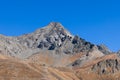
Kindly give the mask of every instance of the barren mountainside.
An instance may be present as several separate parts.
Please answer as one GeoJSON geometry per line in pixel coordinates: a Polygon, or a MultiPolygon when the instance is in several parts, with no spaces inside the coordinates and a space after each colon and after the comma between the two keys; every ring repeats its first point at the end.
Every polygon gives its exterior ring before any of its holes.
{"type": "Polygon", "coordinates": [[[1,35],[0,36],[0,80],[120,80],[120,63],[119,52],[115,53],[114,53],[108,49],[105,45],[96,45],[89,42],[82,38],[77,35],[73,35],[67,30],[61,24],[57,22],[51,22],[50,24],[42,28],[38,29],[32,33],[26,34],[20,36],[14,37],[12,37],[1,35]]]}

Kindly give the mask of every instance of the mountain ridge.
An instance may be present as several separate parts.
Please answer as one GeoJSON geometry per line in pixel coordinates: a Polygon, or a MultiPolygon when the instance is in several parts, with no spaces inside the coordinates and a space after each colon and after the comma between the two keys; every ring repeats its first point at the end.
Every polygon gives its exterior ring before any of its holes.
{"type": "MultiPolygon", "coordinates": [[[[116,54],[109,50],[106,46],[102,45],[95,45],[76,35],[72,35],[68,30],[63,27],[63,25],[57,22],[51,22],[50,24],[42,28],[38,29],[31,33],[19,36],[13,37],[6,36],[2,35],[0,35],[0,56],[1,63],[5,65],[6,69],[3,69],[7,72],[11,71],[11,68],[9,67],[10,63],[12,65],[21,72],[22,67],[23,68],[29,68],[24,70],[26,71],[26,72],[31,74],[30,75],[23,76],[22,74],[21,78],[26,78],[22,80],[29,78],[27,77],[33,74],[31,73],[35,73],[34,78],[37,74],[37,78],[36,80],[48,80],[50,77],[50,80],[88,80],[90,79],[85,77],[84,78],[85,74],[93,80],[97,80],[98,77],[99,79],[100,80],[107,80],[105,79],[117,80],[120,76],[116,77],[120,72],[119,70],[120,66],[119,52],[116,54]],[[108,75],[107,73],[108,73],[113,76],[112,77],[108,75]],[[21,66],[15,66],[19,64],[21,64],[21,66]],[[7,65],[9,66],[7,68],[6,64],[7,65]],[[38,75],[42,74],[39,77],[38,75]],[[31,72],[27,71],[31,70],[31,72]],[[115,74],[116,76],[112,75],[115,74]],[[92,77],[89,76],[93,75],[92,76],[92,77]],[[48,74],[47,76],[45,75],[48,74]],[[100,77],[102,76],[103,78],[100,77]],[[106,77],[109,76],[108,78],[106,77]]],[[[20,75],[18,71],[18,76],[16,76],[15,80],[21,80],[16,78],[20,75]]],[[[1,74],[0,77],[4,77],[1,74]]],[[[21,73],[25,73],[24,71],[21,73]]],[[[34,80],[33,78],[30,80],[34,80]]],[[[14,76],[14,74],[11,75],[14,76]]]]}

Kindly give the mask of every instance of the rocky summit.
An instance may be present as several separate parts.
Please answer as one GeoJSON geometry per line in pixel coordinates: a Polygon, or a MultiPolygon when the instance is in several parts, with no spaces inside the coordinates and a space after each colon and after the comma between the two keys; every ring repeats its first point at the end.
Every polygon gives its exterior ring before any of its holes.
{"type": "Polygon", "coordinates": [[[59,23],[57,22],[51,22],[50,24],[42,28],[38,29],[32,33],[26,34],[19,36],[14,37],[8,36],[0,35],[0,80],[120,80],[120,52],[114,53],[108,49],[105,45],[96,45],[90,42],[89,42],[82,38],[77,35],[73,35],[59,23]]]}

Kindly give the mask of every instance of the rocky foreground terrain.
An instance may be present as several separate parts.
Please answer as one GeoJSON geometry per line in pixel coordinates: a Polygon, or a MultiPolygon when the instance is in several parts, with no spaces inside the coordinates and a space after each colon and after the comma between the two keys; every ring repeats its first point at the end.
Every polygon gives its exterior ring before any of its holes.
{"type": "Polygon", "coordinates": [[[73,35],[64,28],[60,23],[53,22],[48,25],[40,29],[39,29],[32,33],[23,35],[22,36],[12,37],[1,35],[0,36],[0,80],[120,80],[120,50],[116,53],[114,53],[107,48],[106,46],[102,45],[96,45],[89,42],[76,35],[75,36],[73,35]]]}

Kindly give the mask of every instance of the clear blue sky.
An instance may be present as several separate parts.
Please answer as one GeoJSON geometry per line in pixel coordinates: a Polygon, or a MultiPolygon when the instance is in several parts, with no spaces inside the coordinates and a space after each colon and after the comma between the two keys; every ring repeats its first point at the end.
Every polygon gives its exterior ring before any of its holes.
{"type": "Polygon", "coordinates": [[[106,44],[111,50],[116,51],[120,49],[120,0],[1,0],[0,3],[0,34],[3,34],[13,36],[20,35],[22,34],[31,32],[41,27],[46,25],[50,22],[52,21],[61,22],[72,34],[76,34],[85,39],[93,43],[98,44],[103,43],[101,44],[106,44]]]}

